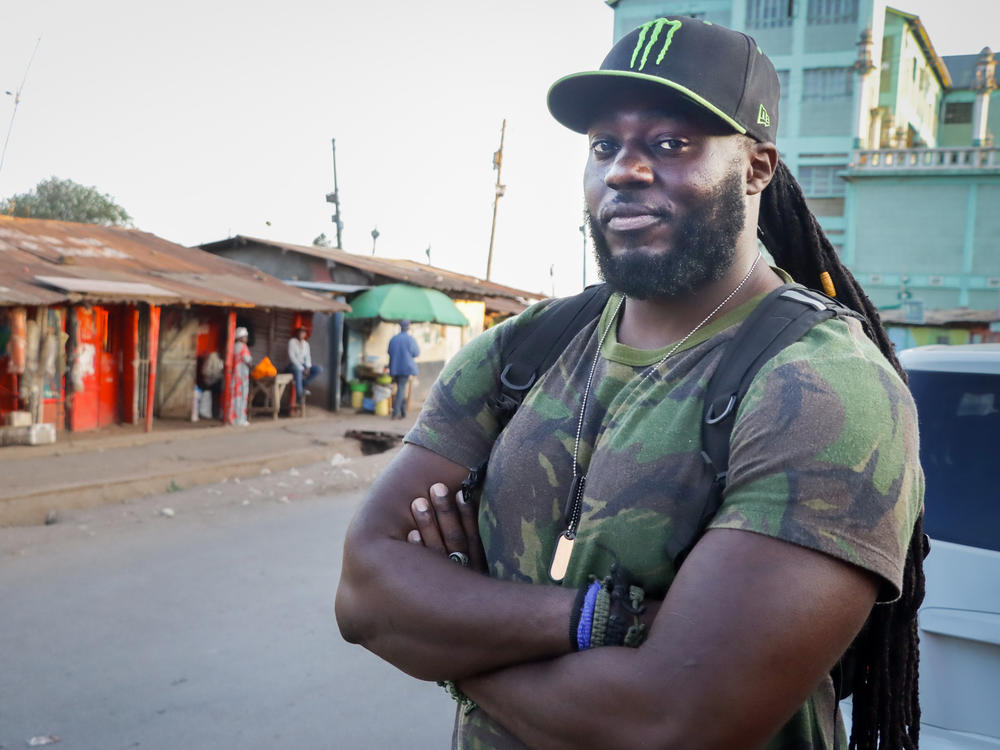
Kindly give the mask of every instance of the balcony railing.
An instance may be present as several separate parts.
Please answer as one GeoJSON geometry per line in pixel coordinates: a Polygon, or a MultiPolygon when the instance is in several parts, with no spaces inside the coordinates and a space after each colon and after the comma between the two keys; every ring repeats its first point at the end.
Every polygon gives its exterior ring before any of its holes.
{"type": "Polygon", "coordinates": [[[1000,169],[1000,148],[988,147],[965,147],[961,148],[921,148],[899,149],[856,150],[850,168],[856,170],[885,172],[890,171],[935,171],[1000,169]]]}

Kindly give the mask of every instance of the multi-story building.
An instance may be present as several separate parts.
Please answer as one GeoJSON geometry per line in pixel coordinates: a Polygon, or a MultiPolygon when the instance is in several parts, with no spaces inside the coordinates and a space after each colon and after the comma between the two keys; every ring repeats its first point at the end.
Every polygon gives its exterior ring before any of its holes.
{"type": "Polygon", "coordinates": [[[918,16],[888,7],[886,0],[605,0],[614,10],[614,38],[618,39],[639,24],[661,15],[688,15],[743,30],[752,35],[776,66],[781,86],[778,144],[783,159],[798,179],[811,206],[835,247],[877,304],[884,307],[921,302],[928,308],[966,307],[997,310],[1000,287],[1000,160],[989,126],[1000,122],[1000,97],[992,51],[940,58],[918,16]]]}

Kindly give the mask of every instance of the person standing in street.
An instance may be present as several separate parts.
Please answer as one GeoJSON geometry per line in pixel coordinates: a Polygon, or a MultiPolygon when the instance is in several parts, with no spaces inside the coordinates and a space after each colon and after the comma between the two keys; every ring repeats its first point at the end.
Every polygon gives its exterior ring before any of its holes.
{"type": "Polygon", "coordinates": [[[396,392],[393,403],[392,414],[392,419],[401,419],[406,416],[407,396],[406,392],[409,378],[418,374],[418,367],[414,357],[419,356],[419,348],[415,340],[408,332],[410,321],[405,319],[400,321],[400,332],[393,336],[388,345],[389,363],[389,372],[396,386],[396,392]]]}
{"type": "Polygon", "coordinates": [[[398,454],[374,483],[347,533],[336,611],[341,634],[416,678],[441,682],[458,703],[452,747],[482,750],[661,748],[692,750],[909,750],[918,747],[917,612],[923,593],[922,475],[914,404],[877,311],[827,239],[776,147],[780,91],[777,70],[752,37],[694,17],[674,16],[650,20],[615,43],[599,69],[568,74],[550,88],[548,106],[557,121],[587,138],[582,197],[607,296],[601,307],[563,346],[509,416],[509,338],[543,323],[557,301],[541,302],[475,338],[446,364],[398,454]],[[751,334],[773,341],[772,320],[752,316],[773,295],[790,295],[805,307],[826,309],[815,289],[825,289],[844,306],[769,358],[717,413],[707,391],[714,375],[737,375],[723,358],[751,334]],[[703,430],[733,410],[726,466],[716,465],[702,445],[703,430]],[[853,690],[852,736],[848,740],[838,705],[853,690]]]}
{"type": "Polygon", "coordinates": [[[288,346],[289,363],[285,371],[293,374],[296,398],[302,399],[304,395],[309,395],[310,391],[306,390],[305,386],[323,370],[320,366],[312,364],[310,346],[307,338],[308,332],[305,327],[298,327],[293,337],[289,339],[288,346]]]}

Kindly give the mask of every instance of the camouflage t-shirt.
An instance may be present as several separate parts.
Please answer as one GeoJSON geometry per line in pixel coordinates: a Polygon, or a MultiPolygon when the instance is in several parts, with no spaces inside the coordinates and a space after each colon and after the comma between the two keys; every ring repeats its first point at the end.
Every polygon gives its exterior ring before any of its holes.
{"type": "MultiPolygon", "coordinates": [[[[730,444],[730,472],[723,505],[709,527],[742,529],[771,536],[844,559],[881,577],[880,602],[898,597],[908,542],[922,502],[923,480],[919,466],[915,408],[906,387],[853,318],[824,321],[761,368],[738,410],[730,444]]],[[[615,327],[609,332],[597,364],[579,446],[579,462],[587,477],[577,537],[563,586],[580,587],[591,573],[602,578],[615,560],[626,567],[650,597],[663,598],[675,575],[674,559],[693,536],[713,478],[701,456],[702,396],[726,344],[763,294],[704,327],[654,372],[644,376],[669,350],[643,351],[617,343],[615,327]]],[[[582,398],[600,334],[609,326],[620,297],[613,295],[599,320],[584,327],[531,391],[502,433],[488,404],[496,392],[501,328],[527,325],[544,310],[544,302],[474,339],[444,369],[407,440],[471,468],[490,458],[480,502],[479,526],[491,575],[503,579],[553,586],[548,573],[558,535],[566,528],[565,508],[572,475],[573,452],[582,398]]],[[[832,749],[834,732],[844,733],[836,712],[831,680],[826,679],[769,745],[768,750],[832,749]]],[[[525,747],[479,709],[457,719],[454,748],[496,750],[525,747]]]]}

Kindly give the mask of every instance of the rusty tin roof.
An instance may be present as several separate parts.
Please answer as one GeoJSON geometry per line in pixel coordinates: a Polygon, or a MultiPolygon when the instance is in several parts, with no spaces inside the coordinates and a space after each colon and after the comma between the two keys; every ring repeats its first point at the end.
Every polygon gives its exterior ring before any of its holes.
{"type": "Polygon", "coordinates": [[[345,304],[307,290],[295,288],[252,267],[193,248],[189,248],[140,230],[58,221],[0,216],[0,306],[57,304],[67,302],[117,303],[143,301],[155,304],[196,304],[239,307],[256,307],[329,312],[351,309],[345,304]]]}
{"type": "Polygon", "coordinates": [[[385,258],[361,255],[333,248],[299,245],[243,235],[238,235],[228,239],[199,245],[208,252],[254,244],[316,257],[334,264],[347,266],[373,275],[441,291],[453,297],[487,301],[505,299],[506,312],[523,310],[528,303],[544,299],[547,295],[515,288],[410,260],[385,258]]]}

